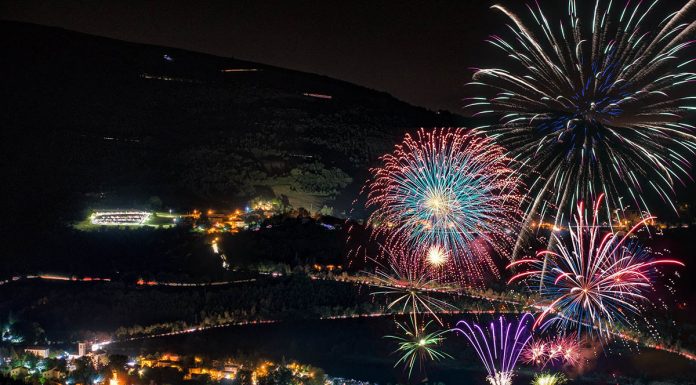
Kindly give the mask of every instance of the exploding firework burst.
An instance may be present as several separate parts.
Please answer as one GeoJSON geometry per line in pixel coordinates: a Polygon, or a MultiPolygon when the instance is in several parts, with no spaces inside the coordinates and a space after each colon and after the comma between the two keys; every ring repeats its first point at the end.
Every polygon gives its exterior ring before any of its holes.
{"type": "Polygon", "coordinates": [[[568,381],[566,376],[561,373],[539,373],[535,375],[531,385],[563,385],[568,381]]]}
{"type": "Polygon", "coordinates": [[[507,322],[502,315],[497,321],[492,321],[487,329],[483,328],[477,324],[464,321],[459,321],[453,331],[461,333],[466,337],[478,354],[488,373],[487,381],[492,385],[511,385],[515,367],[521,353],[532,337],[531,328],[534,320],[531,314],[525,313],[518,322],[507,322]]]}
{"type": "Polygon", "coordinates": [[[543,367],[545,363],[546,353],[546,341],[540,340],[534,340],[527,345],[523,351],[522,356],[523,361],[530,364],[538,365],[543,367]]]}
{"type": "Polygon", "coordinates": [[[437,361],[447,358],[452,358],[448,354],[439,350],[439,347],[444,340],[443,336],[448,330],[442,330],[428,333],[427,329],[431,322],[427,322],[421,329],[417,323],[412,323],[409,327],[407,324],[397,323],[399,329],[403,332],[403,336],[385,336],[385,338],[395,339],[399,345],[395,353],[401,354],[394,367],[403,364],[408,370],[408,376],[411,377],[414,367],[418,364],[423,367],[426,362],[431,361],[437,361]]]}
{"type": "Polygon", "coordinates": [[[553,337],[531,341],[524,350],[522,354],[522,360],[527,363],[537,366],[542,367],[559,365],[564,366],[576,366],[580,360],[581,351],[578,339],[573,335],[566,336],[558,335],[553,337]]]}
{"type": "MultiPolygon", "coordinates": [[[[476,70],[471,84],[496,93],[473,98],[468,107],[479,109],[478,114],[490,114],[499,118],[499,123],[482,127],[504,146],[510,149],[528,174],[536,176],[530,186],[530,199],[525,222],[529,225],[535,216],[551,216],[557,224],[563,222],[562,214],[569,212],[574,202],[593,199],[603,192],[607,194],[612,207],[625,209],[620,197],[627,194],[637,207],[647,209],[641,193],[650,188],[668,203],[674,184],[686,175],[696,146],[694,127],[681,119],[688,111],[696,109],[693,83],[696,73],[687,69],[696,59],[685,51],[691,46],[696,25],[692,20],[696,1],[690,0],[684,7],[669,15],[651,32],[652,13],[662,8],[657,1],[596,1],[591,9],[579,10],[575,0],[569,0],[567,20],[555,23],[548,21],[540,5],[527,6],[537,28],[529,28],[524,20],[501,5],[492,6],[510,18],[513,40],[494,35],[488,40],[515,61],[509,69],[489,68],[476,70]]],[[[522,245],[518,241],[515,256],[522,245]]]]}
{"type": "Polygon", "coordinates": [[[444,266],[447,262],[449,258],[448,251],[442,247],[438,245],[433,245],[428,249],[427,254],[426,260],[432,267],[437,268],[444,266]]]}
{"type": "Polygon", "coordinates": [[[565,242],[558,234],[554,233],[555,250],[540,251],[535,259],[522,259],[511,263],[509,267],[528,266],[530,270],[515,274],[509,282],[524,279],[529,280],[532,288],[538,288],[541,300],[537,306],[543,310],[537,321],[538,325],[550,314],[558,315],[550,324],[556,324],[563,330],[575,329],[579,338],[583,330],[590,335],[596,334],[602,339],[609,339],[618,328],[636,326],[631,318],[640,314],[640,304],[649,302],[644,292],[652,288],[652,277],[659,265],[684,265],[680,261],[668,259],[653,259],[649,252],[630,239],[634,232],[652,218],[645,218],[625,233],[616,233],[610,230],[603,231],[598,217],[602,198],[601,194],[593,209],[592,220],[588,219],[582,203],[578,204],[574,225],[569,228],[569,242],[565,242]]]}
{"type": "Polygon", "coordinates": [[[437,272],[430,268],[428,261],[419,254],[400,248],[390,251],[383,251],[382,257],[386,256],[386,266],[380,262],[374,274],[369,274],[374,285],[381,288],[371,294],[385,296],[388,300],[387,309],[409,315],[409,323],[397,323],[399,330],[403,332],[403,336],[384,336],[398,341],[398,347],[396,351],[401,354],[395,365],[403,364],[408,370],[408,377],[411,377],[415,365],[419,363],[423,372],[425,362],[439,360],[449,356],[445,353],[440,352],[437,348],[444,339],[443,335],[446,331],[427,332],[432,321],[422,324],[418,318],[432,317],[441,325],[443,324],[438,314],[456,309],[451,304],[436,297],[454,292],[454,288],[440,284],[432,275],[437,272]]]}
{"type": "Polygon", "coordinates": [[[389,301],[387,308],[410,314],[412,323],[417,325],[417,315],[423,313],[430,315],[442,324],[438,314],[455,309],[452,305],[437,297],[455,292],[453,287],[440,284],[433,276],[434,271],[428,268],[427,261],[419,255],[398,249],[388,253],[387,266],[379,264],[374,274],[370,274],[375,284],[381,290],[374,291],[372,295],[379,295],[387,297],[389,301]]]}
{"type": "Polygon", "coordinates": [[[437,129],[431,132],[421,129],[416,136],[407,135],[403,143],[396,146],[395,151],[382,157],[383,166],[372,170],[374,177],[369,187],[367,206],[375,209],[369,220],[376,236],[383,235],[390,250],[398,247],[416,251],[435,268],[441,269],[445,266],[464,283],[480,282],[486,270],[497,272],[490,250],[504,255],[514,240],[512,236],[518,224],[520,197],[517,178],[508,167],[504,149],[493,144],[491,140],[462,129],[437,129]]]}

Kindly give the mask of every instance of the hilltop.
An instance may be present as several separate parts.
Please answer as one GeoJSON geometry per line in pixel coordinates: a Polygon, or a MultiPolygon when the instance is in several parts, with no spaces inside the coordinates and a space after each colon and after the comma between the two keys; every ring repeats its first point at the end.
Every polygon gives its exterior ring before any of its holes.
{"type": "Polygon", "coordinates": [[[444,112],[434,112],[399,101],[388,94],[326,77],[240,60],[151,45],[131,43],[32,24],[2,21],[0,25],[0,70],[4,76],[2,125],[5,186],[3,195],[15,220],[29,217],[31,221],[74,220],[90,205],[138,205],[150,200],[171,207],[190,207],[194,205],[237,205],[257,196],[285,196],[294,207],[334,207],[334,216],[347,208],[364,180],[368,167],[406,132],[425,127],[462,124],[460,117],[444,112]],[[56,205],[46,202],[49,195],[56,205]]]}

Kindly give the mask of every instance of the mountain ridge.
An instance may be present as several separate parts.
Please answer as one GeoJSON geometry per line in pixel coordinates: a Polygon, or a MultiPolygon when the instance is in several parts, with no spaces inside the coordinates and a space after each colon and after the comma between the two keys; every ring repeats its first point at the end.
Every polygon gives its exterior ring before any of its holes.
{"type": "Polygon", "coordinates": [[[34,205],[47,192],[61,198],[62,205],[49,211],[53,216],[68,220],[83,209],[96,204],[141,205],[151,197],[158,197],[169,207],[189,208],[193,205],[234,206],[256,196],[285,196],[294,207],[337,208],[336,214],[349,207],[367,173],[367,168],[405,134],[421,127],[460,125],[466,120],[446,112],[435,112],[403,102],[386,93],[323,76],[236,59],[153,45],[128,42],[50,27],[18,22],[0,21],[0,48],[6,53],[0,61],[0,70],[7,75],[3,120],[3,152],[7,159],[6,200],[18,202],[23,212],[36,212],[34,205]]]}

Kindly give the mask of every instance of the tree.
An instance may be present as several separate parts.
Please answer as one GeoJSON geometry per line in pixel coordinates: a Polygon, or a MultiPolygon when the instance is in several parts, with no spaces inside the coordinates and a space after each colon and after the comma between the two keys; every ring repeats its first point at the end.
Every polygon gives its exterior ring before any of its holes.
{"type": "Polygon", "coordinates": [[[154,210],[158,210],[162,208],[163,204],[162,199],[158,196],[151,196],[148,201],[149,207],[154,210]]]}
{"type": "Polygon", "coordinates": [[[323,215],[324,216],[329,216],[333,215],[333,207],[330,207],[325,205],[319,210],[319,214],[323,215]]]}
{"type": "Polygon", "coordinates": [[[303,164],[291,170],[290,173],[294,180],[291,186],[296,190],[314,194],[332,195],[337,193],[339,189],[345,188],[348,184],[352,182],[352,178],[342,170],[336,167],[327,169],[323,163],[319,162],[315,162],[307,164],[303,164]]]}
{"type": "Polygon", "coordinates": [[[11,335],[19,338],[23,341],[31,345],[45,344],[46,340],[45,331],[38,323],[34,322],[19,321],[11,325],[10,330],[11,335]]]}
{"type": "Polygon", "coordinates": [[[128,361],[128,357],[124,355],[114,354],[110,355],[109,356],[109,364],[108,366],[110,370],[114,370],[123,371],[128,361]]]}
{"type": "Polygon", "coordinates": [[[153,382],[160,385],[164,384],[175,385],[181,383],[184,375],[175,368],[169,367],[165,367],[163,368],[149,368],[144,372],[143,377],[144,382],[147,383],[153,382]]]}
{"type": "Polygon", "coordinates": [[[236,384],[234,385],[251,385],[253,384],[252,377],[252,371],[248,369],[240,369],[237,374],[235,380],[236,384]]]}
{"type": "Polygon", "coordinates": [[[278,365],[269,371],[268,375],[261,377],[257,379],[257,385],[293,385],[293,374],[289,369],[282,365],[278,365]]]}
{"type": "Polygon", "coordinates": [[[92,380],[96,375],[97,373],[89,357],[84,356],[78,358],[74,361],[75,369],[70,375],[74,380],[75,383],[90,384],[92,380]]]}
{"type": "Polygon", "coordinates": [[[303,385],[324,385],[326,380],[326,374],[322,369],[310,366],[306,369],[313,374],[312,375],[302,380],[303,385]]]}

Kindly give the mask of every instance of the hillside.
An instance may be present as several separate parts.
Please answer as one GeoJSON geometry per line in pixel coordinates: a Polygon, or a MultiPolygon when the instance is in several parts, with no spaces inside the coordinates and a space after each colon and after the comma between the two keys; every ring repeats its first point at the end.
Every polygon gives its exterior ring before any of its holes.
{"type": "Polygon", "coordinates": [[[48,27],[0,21],[0,70],[3,75],[2,147],[5,203],[13,220],[23,223],[74,219],[89,205],[142,205],[155,195],[168,207],[238,205],[255,196],[285,195],[293,206],[333,206],[337,215],[350,204],[370,164],[405,132],[421,126],[454,125],[459,118],[447,113],[436,113],[401,102],[387,94],[329,78],[255,63],[162,47],[125,42],[48,27]],[[60,206],[49,208],[45,198],[49,193],[60,206]]]}

